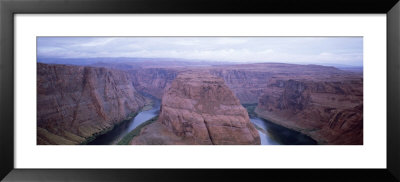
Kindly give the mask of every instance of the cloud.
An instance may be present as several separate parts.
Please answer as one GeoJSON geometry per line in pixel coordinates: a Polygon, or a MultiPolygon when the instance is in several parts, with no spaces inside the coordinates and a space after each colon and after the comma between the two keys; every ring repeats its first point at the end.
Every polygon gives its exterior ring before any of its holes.
{"type": "Polygon", "coordinates": [[[82,47],[89,47],[102,46],[107,44],[114,40],[117,40],[114,38],[101,38],[99,39],[95,39],[86,43],[81,43],[73,45],[71,46],[82,47]]]}
{"type": "Polygon", "coordinates": [[[83,58],[106,57],[132,57],[155,58],[174,58],[197,59],[215,61],[250,62],[278,62],[312,64],[337,64],[362,66],[363,58],[363,41],[362,37],[38,37],[37,52],[39,58],[83,58]]]}

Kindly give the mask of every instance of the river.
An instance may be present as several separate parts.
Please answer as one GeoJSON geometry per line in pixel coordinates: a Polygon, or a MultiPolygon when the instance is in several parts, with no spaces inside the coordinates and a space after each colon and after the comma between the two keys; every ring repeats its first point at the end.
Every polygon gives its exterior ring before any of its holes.
{"type": "Polygon", "coordinates": [[[289,129],[258,117],[251,117],[250,119],[252,123],[258,127],[257,129],[260,135],[261,141],[261,145],[316,145],[317,143],[316,141],[309,137],[299,132],[289,129]]]}
{"type": "MultiPolygon", "coordinates": [[[[261,141],[261,145],[315,145],[316,141],[305,135],[298,132],[281,126],[260,118],[254,116],[249,118],[253,124],[257,126],[257,129],[260,135],[261,141]]],[[[160,110],[160,101],[153,100],[153,105],[151,109],[142,111],[133,119],[128,122],[121,123],[121,124],[115,127],[110,131],[105,134],[99,136],[95,139],[87,144],[90,145],[110,145],[115,144],[127,134],[141,124],[158,115],[160,110]]]]}
{"type": "Polygon", "coordinates": [[[121,124],[115,127],[110,131],[105,134],[99,136],[95,139],[87,144],[90,145],[110,145],[115,144],[127,134],[141,124],[145,122],[158,115],[160,110],[160,102],[156,100],[153,100],[153,105],[151,109],[142,111],[133,119],[128,122],[121,123],[121,124]]]}

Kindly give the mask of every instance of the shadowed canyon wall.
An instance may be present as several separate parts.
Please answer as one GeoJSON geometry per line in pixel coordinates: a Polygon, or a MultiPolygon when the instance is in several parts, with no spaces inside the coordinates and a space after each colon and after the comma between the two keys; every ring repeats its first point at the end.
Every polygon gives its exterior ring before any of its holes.
{"type": "Polygon", "coordinates": [[[145,100],[134,88],[128,74],[122,71],[103,68],[84,67],[80,66],[52,65],[37,63],[37,144],[78,144],[84,142],[105,131],[111,128],[116,124],[126,119],[130,118],[144,106],[145,100]]]}
{"type": "Polygon", "coordinates": [[[310,136],[316,140],[321,144],[363,144],[363,83],[362,78],[353,76],[321,78],[326,76],[321,76],[320,79],[290,78],[271,79],[265,93],[260,97],[256,112],[259,116],[278,124],[301,132],[310,136]]]}
{"type": "Polygon", "coordinates": [[[133,82],[136,89],[141,92],[147,93],[159,99],[161,99],[163,95],[164,90],[167,86],[169,84],[173,81],[178,73],[178,70],[165,68],[148,68],[144,69],[136,69],[129,71],[132,82],[133,82]]]}

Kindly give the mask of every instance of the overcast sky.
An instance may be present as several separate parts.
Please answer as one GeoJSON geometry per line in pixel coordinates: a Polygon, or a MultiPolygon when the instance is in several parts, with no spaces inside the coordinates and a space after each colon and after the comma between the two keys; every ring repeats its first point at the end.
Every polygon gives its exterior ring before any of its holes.
{"type": "Polygon", "coordinates": [[[325,65],[334,64],[358,66],[362,66],[363,60],[363,41],[362,37],[37,37],[37,54],[38,58],[85,58],[108,57],[178,58],[217,61],[244,62],[276,62],[325,65]]]}

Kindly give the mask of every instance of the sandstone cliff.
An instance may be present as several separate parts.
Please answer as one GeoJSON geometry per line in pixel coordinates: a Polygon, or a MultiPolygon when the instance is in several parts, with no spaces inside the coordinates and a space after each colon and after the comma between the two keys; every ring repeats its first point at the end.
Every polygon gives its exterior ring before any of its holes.
{"type": "Polygon", "coordinates": [[[317,78],[306,78],[302,77],[294,78],[275,78],[271,80],[264,94],[260,97],[256,112],[259,116],[283,126],[294,129],[310,136],[316,140],[321,144],[363,144],[363,84],[362,77],[357,75],[339,76],[327,76],[322,75],[317,78]]]}
{"type": "Polygon", "coordinates": [[[129,75],[121,71],[117,71],[104,68],[99,68],[76,66],[56,65],[52,65],[37,63],[37,144],[78,144],[84,142],[105,131],[111,128],[116,124],[126,119],[128,119],[144,105],[145,99],[137,92],[133,86],[129,75]]]}
{"type": "Polygon", "coordinates": [[[132,140],[131,144],[228,144],[260,144],[260,138],[257,131],[249,119],[246,109],[242,107],[239,101],[232,92],[225,84],[223,79],[210,75],[207,71],[203,72],[195,71],[190,71],[179,74],[167,89],[166,87],[162,100],[161,112],[158,121],[142,129],[141,134],[132,140]]]}

